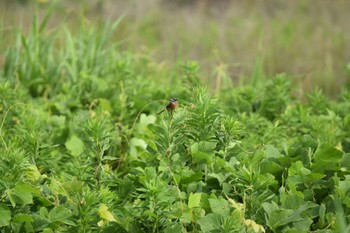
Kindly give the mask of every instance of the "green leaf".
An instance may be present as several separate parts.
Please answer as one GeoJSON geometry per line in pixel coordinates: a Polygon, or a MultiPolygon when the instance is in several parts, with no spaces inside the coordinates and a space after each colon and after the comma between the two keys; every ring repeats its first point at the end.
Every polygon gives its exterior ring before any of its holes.
{"type": "Polygon", "coordinates": [[[32,224],[34,228],[35,232],[38,232],[43,230],[44,229],[51,223],[50,220],[44,217],[36,215],[34,215],[33,218],[34,218],[34,222],[32,224]]]}
{"type": "Polygon", "coordinates": [[[226,180],[229,175],[230,174],[226,174],[226,175],[222,173],[211,173],[207,175],[208,179],[210,177],[216,178],[219,182],[221,184],[226,180]]]}
{"type": "Polygon", "coordinates": [[[265,212],[269,215],[274,211],[279,209],[278,205],[275,202],[269,203],[266,202],[262,204],[262,206],[265,212]]]}
{"type": "Polygon", "coordinates": [[[36,191],[33,187],[28,184],[20,183],[21,184],[17,184],[14,189],[14,194],[18,197],[20,198],[24,205],[25,204],[32,204],[33,202],[33,197],[32,192],[34,192],[36,191]]]}
{"type": "Polygon", "coordinates": [[[28,165],[27,169],[28,169],[26,173],[28,178],[32,181],[35,181],[41,178],[41,174],[38,169],[36,165],[32,164],[30,165],[28,165]]]}
{"type": "Polygon", "coordinates": [[[42,233],[53,233],[54,231],[50,228],[47,228],[43,229],[42,233]]]}
{"type": "Polygon", "coordinates": [[[288,170],[288,176],[302,175],[302,176],[311,174],[311,171],[309,169],[305,168],[302,162],[301,161],[297,161],[293,163],[292,163],[288,170]]]}
{"type": "Polygon", "coordinates": [[[260,165],[260,170],[262,174],[268,173],[273,174],[283,171],[283,167],[276,163],[277,162],[267,160],[263,160],[260,165]]]}
{"type": "Polygon", "coordinates": [[[0,227],[7,226],[9,225],[11,218],[11,212],[9,208],[4,204],[0,204],[0,227]]]}
{"type": "Polygon", "coordinates": [[[309,227],[312,222],[313,221],[308,220],[304,221],[307,217],[303,216],[302,214],[306,211],[311,208],[317,207],[317,204],[309,202],[305,204],[300,206],[299,208],[295,210],[289,209],[280,209],[277,205],[277,204],[273,202],[271,203],[263,203],[263,207],[265,211],[268,215],[267,222],[269,226],[273,229],[275,229],[281,226],[291,223],[304,225],[309,224],[307,227],[309,227]]]}
{"type": "Polygon", "coordinates": [[[66,141],[65,145],[68,150],[73,156],[77,156],[81,155],[84,149],[84,144],[82,140],[75,135],[73,135],[66,141]]]}
{"type": "Polygon", "coordinates": [[[114,222],[116,221],[113,215],[109,210],[108,212],[108,208],[105,204],[101,204],[98,210],[98,213],[101,218],[107,221],[114,221],[114,222]]]}
{"type": "Polygon", "coordinates": [[[342,202],[349,208],[350,208],[350,175],[345,175],[346,179],[342,181],[340,181],[338,187],[336,187],[338,193],[341,198],[342,202]]]}
{"type": "Polygon", "coordinates": [[[334,147],[328,144],[321,144],[314,154],[314,159],[313,163],[311,167],[313,172],[319,172],[321,173],[328,170],[329,171],[336,171],[340,169],[340,162],[343,156],[343,152],[342,152],[338,150],[334,147]]]}
{"type": "Polygon", "coordinates": [[[137,155],[137,148],[142,148],[144,151],[147,147],[147,144],[146,143],[143,139],[139,139],[134,137],[130,141],[130,154],[134,157],[138,156],[137,155]]]}
{"type": "Polygon", "coordinates": [[[229,204],[226,200],[222,198],[216,199],[209,198],[210,207],[214,213],[216,213],[224,217],[230,216],[229,215],[230,210],[229,208],[229,204]]]}
{"type": "Polygon", "coordinates": [[[280,152],[274,147],[271,145],[267,145],[266,147],[265,154],[267,158],[277,158],[282,156],[280,152]]]}
{"type": "Polygon", "coordinates": [[[34,220],[32,216],[27,214],[17,214],[13,217],[12,221],[17,222],[21,222],[19,223],[26,222],[34,222],[34,220]]]}
{"type": "Polygon", "coordinates": [[[49,212],[48,217],[52,222],[62,222],[69,218],[70,218],[71,214],[72,214],[70,210],[63,206],[56,206],[49,212]]]}
{"type": "Polygon", "coordinates": [[[209,214],[205,216],[200,218],[197,222],[200,226],[201,227],[201,231],[205,233],[206,232],[211,232],[215,230],[221,229],[221,228],[223,221],[223,217],[217,213],[209,213],[209,214]]]}
{"type": "Polygon", "coordinates": [[[144,134],[148,131],[147,130],[148,125],[153,124],[156,122],[156,117],[154,115],[150,115],[148,116],[144,113],[140,115],[140,119],[138,124],[137,125],[137,130],[140,134],[144,134]]]}
{"type": "Polygon", "coordinates": [[[66,117],[64,116],[59,116],[55,115],[49,118],[51,119],[49,120],[52,125],[58,127],[64,127],[66,122],[66,117]]]}
{"type": "Polygon", "coordinates": [[[201,181],[204,175],[202,172],[197,172],[188,177],[184,176],[182,177],[181,182],[183,184],[187,184],[189,183],[201,181]]]}
{"type": "Polygon", "coordinates": [[[309,232],[311,224],[313,223],[313,220],[309,217],[303,217],[303,219],[299,221],[295,222],[293,222],[293,225],[298,231],[295,232],[299,233],[303,231],[305,232],[309,232]]]}
{"type": "Polygon", "coordinates": [[[108,222],[107,226],[103,227],[101,231],[98,232],[105,233],[127,233],[129,232],[125,230],[119,223],[113,222],[108,222]]]}
{"type": "Polygon", "coordinates": [[[109,100],[102,98],[99,99],[99,104],[101,107],[102,111],[112,112],[111,102],[109,100]]]}
{"type": "Polygon", "coordinates": [[[175,223],[170,226],[168,226],[164,229],[164,233],[181,233],[186,232],[188,231],[184,231],[184,228],[182,224],[180,223],[175,223]]]}
{"type": "MultiPolygon", "coordinates": [[[[293,210],[287,209],[279,209],[271,212],[268,219],[267,220],[268,224],[271,228],[275,229],[280,226],[282,226],[292,221],[292,220],[288,220],[290,215],[293,213],[293,210]]],[[[302,218],[299,216],[293,220],[301,220],[302,218]]]]}
{"type": "Polygon", "coordinates": [[[211,163],[212,161],[212,157],[214,157],[214,150],[216,146],[216,143],[214,142],[210,142],[202,141],[198,143],[194,143],[191,147],[191,153],[193,160],[194,163],[211,163]]]}
{"type": "Polygon", "coordinates": [[[140,120],[139,124],[143,126],[144,127],[149,125],[150,124],[154,124],[156,120],[156,117],[152,115],[147,116],[146,114],[142,114],[141,113],[140,120]]]}
{"type": "Polygon", "coordinates": [[[46,207],[41,207],[39,211],[40,216],[43,217],[47,217],[49,213],[46,207]]]}
{"type": "Polygon", "coordinates": [[[196,207],[200,207],[201,195],[201,193],[194,193],[196,194],[190,193],[188,203],[188,207],[191,209],[196,207]]]}
{"type": "Polygon", "coordinates": [[[341,166],[344,168],[348,171],[350,171],[350,153],[345,153],[341,161],[341,166]]]}

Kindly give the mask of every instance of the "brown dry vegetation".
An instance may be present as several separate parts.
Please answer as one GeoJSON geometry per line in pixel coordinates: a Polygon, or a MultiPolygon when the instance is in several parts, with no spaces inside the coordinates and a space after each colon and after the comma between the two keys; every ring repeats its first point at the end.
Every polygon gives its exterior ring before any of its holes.
{"type": "MultiPolygon", "coordinates": [[[[316,1],[297,0],[293,1],[259,1],[199,0],[195,1],[183,0],[174,1],[168,0],[146,0],[142,1],[132,0],[106,0],[74,1],[62,0],[57,3],[56,9],[49,23],[50,30],[58,28],[65,22],[72,30],[77,30],[82,20],[88,25],[98,25],[108,19],[114,20],[124,15],[124,19],[115,34],[115,40],[121,40],[121,49],[149,55],[159,62],[169,66],[188,60],[198,61],[202,70],[203,78],[208,82],[217,85],[218,72],[224,72],[236,83],[249,82],[257,71],[260,75],[259,78],[269,77],[277,73],[284,72],[289,73],[295,84],[300,87],[298,95],[302,98],[304,91],[311,91],[317,86],[321,87],[328,95],[336,95],[343,86],[349,84],[349,70],[345,70],[350,61],[350,26],[348,18],[350,7],[350,1],[345,0],[329,1],[324,0],[316,1]]],[[[2,47],[11,46],[11,31],[19,27],[30,28],[33,16],[37,10],[43,15],[50,5],[44,1],[37,6],[32,0],[24,4],[19,1],[0,1],[0,13],[3,25],[2,36],[2,47]]]]}

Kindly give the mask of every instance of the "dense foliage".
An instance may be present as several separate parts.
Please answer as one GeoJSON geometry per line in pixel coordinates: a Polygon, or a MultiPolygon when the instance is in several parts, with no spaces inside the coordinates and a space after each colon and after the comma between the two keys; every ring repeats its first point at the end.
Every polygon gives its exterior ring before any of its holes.
{"type": "Polygon", "coordinates": [[[195,62],[185,62],[173,68],[153,60],[149,54],[132,54],[119,51],[118,44],[108,40],[118,24],[106,24],[101,30],[84,24],[74,36],[68,29],[48,33],[44,31],[45,21],[40,25],[34,23],[28,35],[18,31],[15,44],[6,51],[0,79],[0,217],[1,232],[234,232],[349,232],[350,210],[350,91],[344,89],[337,100],[330,100],[318,89],[307,95],[305,101],[301,102],[293,97],[293,85],[287,74],[278,74],[265,83],[256,80],[249,85],[233,87],[228,77],[223,73],[215,94],[200,84],[200,69],[195,62]],[[174,95],[181,104],[172,117],[168,114],[156,115],[174,95]]]}

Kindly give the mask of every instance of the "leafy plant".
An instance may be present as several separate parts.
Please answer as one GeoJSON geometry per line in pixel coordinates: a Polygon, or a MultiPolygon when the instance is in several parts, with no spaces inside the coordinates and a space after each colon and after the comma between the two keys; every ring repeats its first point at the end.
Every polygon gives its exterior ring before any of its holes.
{"type": "Polygon", "coordinates": [[[109,40],[121,22],[107,23],[99,29],[84,22],[76,33],[64,27],[49,33],[45,29],[46,17],[43,23],[34,22],[29,34],[18,32],[13,45],[6,50],[0,81],[0,232],[253,232],[348,232],[350,219],[349,114],[347,110],[350,105],[349,91],[345,89],[338,100],[331,100],[318,89],[308,95],[308,102],[302,102],[293,97],[292,83],[287,75],[280,74],[265,83],[258,80],[263,73],[258,64],[253,83],[232,88],[220,86],[214,91],[201,84],[201,70],[196,62],[183,62],[175,67],[164,66],[145,53],[119,50],[118,43],[109,40]],[[164,106],[163,98],[177,97],[180,103],[174,114],[155,115],[164,106]]]}

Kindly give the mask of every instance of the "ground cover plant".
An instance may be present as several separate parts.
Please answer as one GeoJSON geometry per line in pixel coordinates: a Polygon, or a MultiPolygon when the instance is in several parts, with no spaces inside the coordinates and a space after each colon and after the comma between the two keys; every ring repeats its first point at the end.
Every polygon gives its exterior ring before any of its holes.
{"type": "Polygon", "coordinates": [[[259,64],[249,85],[234,86],[223,70],[220,74],[220,84],[215,91],[201,83],[201,69],[195,61],[182,61],[174,67],[165,66],[146,53],[120,51],[118,42],[111,40],[112,35],[118,28],[120,20],[97,27],[84,22],[76,33],[65,27],[49,32],[45,30],[46,18],[39,22],[36,18],[29,32],[15,31],[15,43],[4,51],[4,61],[0,74],[0,232],[350,232],[350,91],[345,87],[336,99],[330,99],[317,87],[301,101],[293,96],[294,87],[288,74],[277,74],[264,82],[259,81],[259,64]],[[155,115],[165,107],[171,97],[177,97],[180,105],[172,117],[166,113],[155,115]]]}

